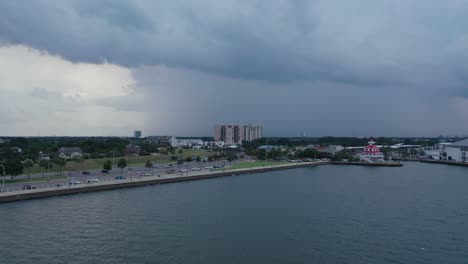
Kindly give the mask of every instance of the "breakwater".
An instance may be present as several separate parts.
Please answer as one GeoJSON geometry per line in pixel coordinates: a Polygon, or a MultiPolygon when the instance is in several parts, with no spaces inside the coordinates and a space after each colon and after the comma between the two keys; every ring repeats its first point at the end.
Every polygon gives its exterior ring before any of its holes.
{"type": "Polygon", "coordinates": [[[402,163],[396,162],[379,162],[373,163],[359,162],[355,162],[337,161],[332,161],[331,164],[336,165],[348,165],[359,166],[378,167],[402,167],[403,165],[402,163]]]}
{"type": "Polygon", "coordinates": [[[89,184],[85,184],[73,186],[55,187],[46,189],[34,190],[26,190],[4,193],[0,193],[0,203],[10,202],[58,196],[75,194],[99,191],[118,189],[136,187],[150,185],[163,184],[198,180],[205,179],[238,175],[245,174],[259,173],[271,171],[317,166],[331,164],[331,162],[325,161],[319,162],[309,162],[289,164],[269,166],[252,168],[228,170],[223,170],[207,172],[195,173],[191,175],[177,175],[161,177],[155,176],[147,177],[139,179],[127,180],[117,180],[109,182],[104,182],[89,184]]]}

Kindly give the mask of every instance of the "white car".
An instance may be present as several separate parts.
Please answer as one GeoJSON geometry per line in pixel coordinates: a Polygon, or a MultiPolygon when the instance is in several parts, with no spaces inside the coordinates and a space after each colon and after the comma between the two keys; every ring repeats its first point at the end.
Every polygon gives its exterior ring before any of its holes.
{"type": "Polygon", "coordinates": [[[194,167],[190,170],[195,171],[199,171],[202,170],[198,167],[194,167]]]}
{"type": "Polygon", "coordinates": [[[183,173],[184,172],[188,172],[188,169],[182,169],[179,171],[183,173]]]}
{"type": "Polygon", "coordinates": [[[77,180],[70,180],[70,182],[69,183],[73,185],[77,184],[81,184],[81,182],[77,180]]]}
{"type": "Polygon", "coordinates": [[[148,177],[152,175],[148,173],[147,173],[142,173],[141,176],[144,177],[148,177]]]}
{"type": "Polygon", "coordinates": [[[210,170],[214,168],[212,166],[208,166],[204,168],[210,170]]]}
{"type": "Polygon", "coordinates": [[[87,183],[92,183],[99,182],[99,180],[95,178],[88,178],[86,182],[87,183]]]}

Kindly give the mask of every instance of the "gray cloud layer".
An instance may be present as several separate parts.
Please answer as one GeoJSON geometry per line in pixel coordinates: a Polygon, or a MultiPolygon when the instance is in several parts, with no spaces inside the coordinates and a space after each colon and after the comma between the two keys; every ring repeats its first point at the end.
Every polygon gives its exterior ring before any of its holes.
{"type": "Polygon", "coordinates": [[[94,1],[90,0],[58,1],[46,0],[29,2],[8,0],[0,2],[0,38],[6,43],[22,43],[58,54],[74,61],[98,62],[105,59],[112,63],[132,66],[161,64],[191,68],[232,77],[269,80],[319,79],[374,85],[384,83],[397,84],[414,82],[415,77],[421,82],[424,72],[437,73],[448,65],[452,65],[454,77],[464,71],[467,60],[466,36],[468,4],[464,1],[451,1],[442,5],[439,1],[377,1],[365,0],[352,4],[348,1],[176,1],[94,1]]]}
{"type": "Polygon", "coordinates": [[[106,61],[131,68],[138,83],[133,96],[99,102],[119,109],[134,108],[139,102],[154,98],[159,104],[138,111],[148,111],[149,116],[157,116],[164,129],[148,126],[148,131],[209,134],[213,122],[234,121],[254,121],[268,124],[273,134],[299,134],[300,130],[314,131],[318,134],[433,134],[466,132],[467,127],[455,125],[454,119],[466,117],[465,104],[468,64],[468,2],[461,0],[445,2],[430,0],[375,0],[349,1],[345,0],[277,1],[184,1],[180,0],[166,1],[104,1],[82,0],[55,1],[51,0],[34,1],[0,0],[0,42],[7,44],[23,44],[61,56],[71,61],[99,63],[106,61]],[[191,129],[170,121],[184,113],[197,121],[188,121],[191,129]],[[377,128],[365,128],[369,121],[376,122],[377,128]],[[181,105],[175,110],[160,105],[181,105]],[[225,112],[217,110],[227,106],[233,110],[225,112]],[[434,123],[432,118],[441,118],[440,122],[434,123]],[[160,65],[168,66],[162,71],[160,65]],[[192,113],[204,113],[196,116],[192,113]]]}

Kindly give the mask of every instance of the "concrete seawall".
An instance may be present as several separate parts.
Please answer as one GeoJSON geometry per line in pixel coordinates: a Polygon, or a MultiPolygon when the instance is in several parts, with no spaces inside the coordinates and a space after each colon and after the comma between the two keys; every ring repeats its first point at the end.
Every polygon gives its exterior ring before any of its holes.
{"type": "Polygon", "coordinates": [[[454,166],[459,166],[468,167],[468,163],[456,162],[452,161],[438,160],[418,160],[423,163],[440,164],[454,166]]]}
{"type": "Polygon", "coordinates": [[[136,179],[132,181],[126,180],[121,181],[117,180],[110,182],[104,182],[77,186],[53,188],[37,190],[28,190],[4,193],[0,193],[0,203],[19,201],[33,199],[43,198],[55,196],[67,195],[91,192],[118,189],[127,188],[150,185],[163,184],[190,181],[213,178],[245,174],[259,173],[280,170],[308,167],[313,167],[323,165],[331,164],[331,162],[306,162],[304,163],[277,165],[273,166],[231,170],[208,172],[204,172],[192,175],[183,176],[179,175],[166,178],[161,178],[154,176],[140,179],[136,179]]]}
{"type": "Polygon", "coordinates": [[[336,161],[332,161],[331,164],[336,165],[348,165],[359,166],[378,167],[402,167],[403,165],[402,163],[396,162],[378,162],[374,163],[358,162],[352,162],[336,161]]]}

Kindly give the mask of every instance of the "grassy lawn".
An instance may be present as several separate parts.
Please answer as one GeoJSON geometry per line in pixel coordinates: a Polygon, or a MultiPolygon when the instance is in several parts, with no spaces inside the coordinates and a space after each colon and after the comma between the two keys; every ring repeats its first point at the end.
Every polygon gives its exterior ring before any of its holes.
{"type": "Polygon", "coordinates": [[[258,167],[269,166],[280,165],[287,164],[290,162],[284,161],[275,161],[277,162],[271,161],[255,161],[251,162],[244,162],[238,163],[228,167],[226,168],[233,169],[252,168],[258,167]]]}
{"type": "MultiPolygon", "coordinates": [[[[211,154],[205,150],[200,150],[184,149],[180,155],[177,151],[174,155],[170,154],[166,155],[144,156],[134,157],[124,157],[127,162],[127,166],[141,166],[145,164],[147,160],[150,160],[153,164],[157,164],[175,162],[170,160],[172,156],[178,156],[180,160],[184,160],[188,157],[194,157],[200,156],[202,159],[207,157],[211,154]]],[[[112,158],[102,158],[100,159],[83,159],[81,163],[77,163],[73,161],[68,161],[66,165],[62,168],[58,166],[53,164],[53,168],[49,172],[65,171],[86,170],[102,169],[105,161],[110,160],[112,161],[112,158]]],[[[33,167],[30,169],[30,173],[33,174],[41,173],[43,171],[36,162],[33,167]]],[[[114,162],[113,168],[117,168],[117,163],[121,157],[115,157],[114,162]]],[[[24,170],[24,175],[27,175],[27,169],[24,170]]],[[[47,170],[44,172],[48,172],[47,170]]]]}
{"type": "Polygon", "coordinates": [[[50,176],[49,178],[45,177],[46,178],[32,178],[28,180],[29,179],[19,179],[7,180],[6,178],[5,182],[6,184],[17,183],[23,183],[40,182],[45,182],[49,179],[50,180],[54,180],[65,179],[68,177],[66,176],[50,176]]]}

